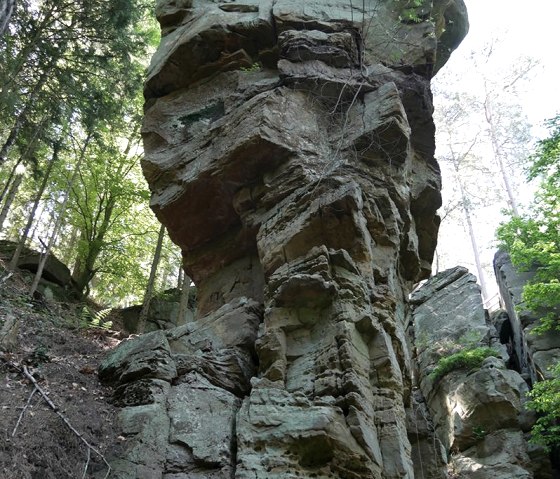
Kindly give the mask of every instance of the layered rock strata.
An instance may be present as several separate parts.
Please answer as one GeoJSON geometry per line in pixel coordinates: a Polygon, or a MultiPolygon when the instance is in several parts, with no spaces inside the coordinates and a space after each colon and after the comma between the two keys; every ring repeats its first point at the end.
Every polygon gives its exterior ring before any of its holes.
{"type": "Polygon", "coordinates": [[[447,477],[477,479],[501,479],[552,478],[550,463],[543,450],[529,445],[527,435],[534,419],[523,407],[529,386],[519,373],[506,367],[510,360],[507,344],[503,343],[483,306],[480,291],[475,277],[464,268],[458,267],[435,276],[411,297],[412,310],[410,316],[409,330],[414,358],[416,394],[418,406],[423,406],[432,425],[413,445],[424,452],[421,467],[431,472],[427,475],[418,468],[416,477],[443,478],[447,477]],[[433,373],[440,360],[460,351],[465,351],[480,347],[492,347],[496,352],[496,357],[486,357],[481,366],[474,369],[459,367],[440,377],[435,377],[433,373]]]}
{"type": "Polygon", "coordinates": [[[407,407],[412,401],[410,357],[404,328],[407,296],[413,284],[429,275],[439,225],[440,173],[435,161],[430,78],[467,31],[463,0],[433,2],[318,0],[249,0],[241,2],[166,0],[158,2],[157,12],[164,34],[146,83],[145,152],[144,171],[152,192],[151,206],[183,252],[185,270],[198,286],[197,321],[167,332],[156,332],[123,345],[101,368],[102,377],[117,383],[127,450],[116,466],[118,477],[182,479],[231,478],[414,478],[413,454],[407,431],[407,407]]]}

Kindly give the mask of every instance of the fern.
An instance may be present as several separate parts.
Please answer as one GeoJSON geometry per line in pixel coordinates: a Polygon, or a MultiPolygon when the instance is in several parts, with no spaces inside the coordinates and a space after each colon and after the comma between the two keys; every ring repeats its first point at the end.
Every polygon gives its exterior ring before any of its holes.
{"type": "Polygon", "coordinates": [[[91,311],[91,309],[84,305],[81,312],[80,317],[82,324],[86,327],[96,328],[111,329],[113,322],[111,321],[106,321],[106,319],[112,311],[112,308],[108,308],[97,311],[91,311]]]}

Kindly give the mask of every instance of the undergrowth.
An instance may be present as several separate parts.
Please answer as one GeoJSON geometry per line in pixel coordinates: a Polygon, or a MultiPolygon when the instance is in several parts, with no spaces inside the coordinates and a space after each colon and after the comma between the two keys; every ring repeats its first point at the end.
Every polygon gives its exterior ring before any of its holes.
{"type": "Polygon", "coordinates": [[[480,368],[484,360],[489,357],[501,357],[495,349],[487,347],[477,347],[464,349],[458,352],[442,358],[438,362],[436,368],[431,372],[430,377],[435,380],[439,380],[449,373],[456,370],[462,369],[471,370],[480,368]]]}

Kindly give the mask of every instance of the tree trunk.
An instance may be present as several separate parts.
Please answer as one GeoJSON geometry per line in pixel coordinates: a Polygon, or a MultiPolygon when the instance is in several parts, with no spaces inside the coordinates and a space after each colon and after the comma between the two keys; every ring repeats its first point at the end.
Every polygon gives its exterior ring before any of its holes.
{"type": "Polygon", "coordinates": [[[69,238],[65,247],[65,250],[61,258],[62,262],[69,267],[69,266],[74,254],[74,252],[77,246],[79,232],[79,228],[73,227],[69,238]]]}
{"type": "Polygon", "coordinates": [[[491,142],[495,160],[501,173],[508,198],[508,202],[511,208],[514,217],[519,217],[519,212],[517,202],[512,188],[510,176],[506,168],[498,141],[498,136],[494,120],[492,103],[488,92],[486,92],[486,98],[484,104],[486,120],[489,126],[491,142]]]}
{"type": "Polygon", "coordinates": [[[53,153],[44,175],[42,182],[36,196],[25,227],[23,231],[17,247],[9,265],[9,270],[14,271],[18,264],[19,258],[28,238],[35,216],[37,210],[44,192],[53,167],[57,160],[61,146],[61,142],[59,139],[53,146],[53,153]]]}
{"type": "Polygon", "coordinates": [[[51,250],[54,245],[58,235],[58,233],[63,223],[66,208],[72,187],[78,175],[79,170],[84,159],[86,150],[92,138],[93,134],[90,130],[86,138],[74,171],[68,185],[66,196],[61,206],[59,215],[55,223],[47,245],[43,253],[39,263],[38,268],[29,292],[30,296],[33,296],[37,289],[40,279],[41,279],[43,270],[51,250]]]}
{"type": "Polygon", "coordinates": [[[487,301],[489,297],[484,271],[483,270],[475,234],[472,222],[472,218],[469,199],[461,181],[457,176],[461,197],[463,210],[467,226],[472,248],[481,289],[483,300],[483,302],[487,301]]]}
{"type": "Polygon", "coordinates": [[[186,323],[186,315],[188,308],[189,299],[190,293],[190,286],[191,280],[188,275],[184,274],[183,285],[182,283],[180,305],[177,320],[177,327],[186,323]]]}
{"type": "Polygon", "coordinates": [[[20,156],[18,160],[11,170],[11,171],[5,183],[1,193],[0,194],[0,203],[3,201],[6,195],[9,190],[13,180],[16,175],[16,172],[19,166],[22,162],[23,160],[23,156],[20,156]]]}
{"type": "Polygon", "coordinates": [[[18,190],[23,178],[23,174],[17,174],[12,184],[8,193],[4,204],[0,213],[0,231],[2,231],[4,222],[7,217],[9,211],[14,200],[18,190]]]}
{"type": "Polygon", "coordinates": [[[10,174],[8,178],[0,195],[0,203],[2,202],[12,182],[13,178],[17,175],[17,171],[20,164],[24,163],[24,160],[26,160],[36,140],[43,128],[46,118],[43,118],[39,124],[35,129],[35,132],[24,153],[20,156],[18,160],[11,170],[10,174]]]}
{"type": "Polygon", "coordinates": [[[95,275],[97,271],[95,267],[95,264],[104,247],[105,236],[109,230],[116,202],[116,197],[111,197],[107,202],[106,206],[102,209],[103,205],[98,206],[103,212],[103,219],[100,226],[93,229],[91,238],[83,238],[87,243],[87,254],[77,257],[75,267],[72,276],[80,292],[86,296],[90,295],[88,285],[95,275]]]}
{"type": "Polygon", "coordinates": [[[0,36],[4,35],[8,28],[9,23],[12,15],[15,9],[15,0],[2,0],[2,4],[0,8],[0,36]]]}
{"type": "Polygon", "coordinates": [[[183,281],[183,270],[182,266],[180,266],[178,271],[177,284],[177,289],[182,289],[183,281]]]}
{"type": "Polygon", "coordinates": [[[15,142],[21,128],[27,119],[31,106],[34,104],[39,93],[42,89],[48,78],[48,75],[51,68],[50,64],[41,75],[33,90],[29,95],[27,102],[17,117],[7,138],[0,151],[0,166],[5,162],[9,151],[15,142]]]}
{"type": "Polygon", "coordinates": [[[144,332],[149,310],[150,302],[152,298],[155,280],[159,263],[160,261],[165,231],[165,227],[162,223],[159,233],[156,247],[151,267],[149,279],[144,297],[143,304],[139,319],[137,330],[137,334],[143,334],[144,332]]]}

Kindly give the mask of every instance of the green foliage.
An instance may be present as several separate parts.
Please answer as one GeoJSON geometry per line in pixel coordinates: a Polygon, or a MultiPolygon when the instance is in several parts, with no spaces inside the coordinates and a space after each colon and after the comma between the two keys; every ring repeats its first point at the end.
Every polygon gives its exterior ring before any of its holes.
{"type": "Polygon", "coordinates": [[[244,67],[240,69],[243,72],[258,72],[262,70],[262,66],[261,65],[259,62],[254,62],[251,66],[247,67],[244,67]]]}
{"type": "Polygon", "coordinates": [[[539,178],[541,182],[534,201],[528,213],[521,217],[513,217],[506,223],[499,227],[497,235],[502,247],[510,254],[513,264],[523,271],[535,271],[534,279],[524,287],[523,294],[524,307],[541,316],[541,322],[536,331],[543,331],[560,327],[555,310],[560,303],[560,133],[560,115],[549,122],[551,129],[551,136],[538,144],[537,150],[531,159],[531,164],[527,171],[529,179],[539,178]]]}
{"type": "Polygon", "coordinates": [[[480,440],[485,438],[488,433],[481,425],[477,425],[473,427],[473,435],[475,439],[480,440]]]}
{"type": "Polygon", "coordinates": [[[84,327],[92,328],[96,328],[109,329],[112,327],[112,321],[106,321],[106,319],[112,311],[112,308],[108,308],[97,311],[92,311],[89,307],[85,306],[81,309],[80,318],[81,322],[84,327]]]}
{"type": "Polygon", "coordinates": [[[423,18],[419,14],[419,10],[424,4],[424,0],[407,0],[401,8],[401,12],[399,16],[399,21],[406,23],[419,23],[423,21],[423,18]]]}
{"type": "Polygon", "coordinates": [[[159,27],[153,15],[153,3],[142,0],[85,0],[78,2],[58,2],[50,0],[20,0],[10,26],[10,34],[0,37],[0,76],[3,80],[0,90],[0,185],[8,184],[13,170],[20,161],[27,170],[2,231],[5,238],[18,241],[42,181],[47,176],[46,186],[29,232],[32,248],[40,249],[39,238],[45,242],[54,222],[60,217],[62,226],[53,252],[73,269],[75,284],[87,295],[91,292],[100,302],[113,304],[138,301],[145,287],[149,266],[146,260],[152,254],[154,242],[151,233],[160,227],[146,203],[150,193],[140,170],[141,149],[142,85],[147,60],[159,40],[159,27]],[[68,197],[68,208],[60,207],[68,197]],[[77,170],[76,182],[69,183],[77,170]]]}
{"type": "Polygon", "coordinates": [[[533,389],[529,394],[530,399],[526,404],[527,408],[536,412],[540,415],[532,429],[531,442],[543,446],[549,450],[554,447],[560,446],[560,362],[552,370],[554,377],[551,379],[542,381],[535,384],[533,389]]]}
{"type": "Polygon", "coordinates": [[[494,349],[486,347],[479,347],[475,348],[466,348],[458,352],[442,358],[438,362],[436,368],[431,372],[430,377],[434,380],[439,380],[452,371],[462,369],[471,370],[480,368],[484,360],[489,357],[500,357],[499,353],[494,349]]]}

